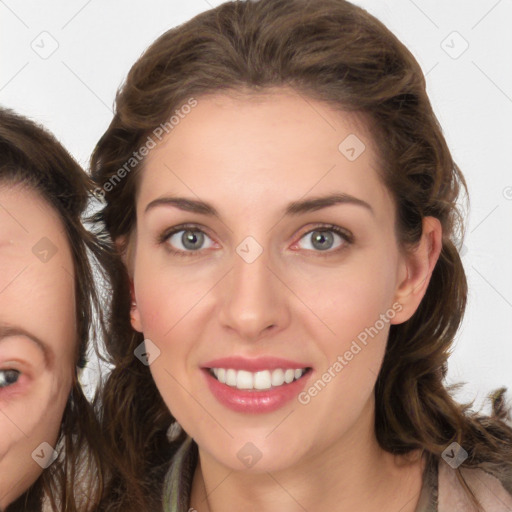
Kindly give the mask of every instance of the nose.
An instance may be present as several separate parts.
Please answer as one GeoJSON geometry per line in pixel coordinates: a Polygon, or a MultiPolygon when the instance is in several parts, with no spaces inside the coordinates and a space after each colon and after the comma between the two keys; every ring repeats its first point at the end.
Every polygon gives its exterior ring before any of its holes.
{"type": "Polygon", "coordinates": [[[277,278],[275,270],[270,268],[268,254],[264,251],[256,260],[249,263],[235,253],[233,267],[224,280],[221,293],[222,297],[219,315],[219,319],[223,327],[234,331],[240,339],[248,341],[256,341],[271,332],[276,333],[286,327],[290,321],[290,313],[286,286],[283,285],[282,278],[277,278]]]}

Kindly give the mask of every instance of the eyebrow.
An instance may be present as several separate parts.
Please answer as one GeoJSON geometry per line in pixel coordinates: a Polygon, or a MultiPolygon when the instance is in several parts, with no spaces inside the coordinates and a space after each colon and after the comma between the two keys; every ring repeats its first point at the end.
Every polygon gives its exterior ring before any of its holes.
{"type": "MultiPolygon", "coordinates": [[[[337,193],[328,195],[304,200],[294,201],[288,204],[284,210],[284,216],[295,216],[318,210],[339,204],[349,204],[366,208],[372,215],[376,215],[370,204],[363,200],[349,194],[341,193],[337,193]]],[[[150,202],[146,207],[144,212],[146,213],[150,210],[159,206],[173,206],[181,210],[220,218],[218,211],[209,202],[181,197],[161,197],[150,202]]]]}
{"type": "Polygon", "coordinates": [[[40,338],[26,330],[20,327],[11,325],[4,324],[0,324],[0,342],[9,337],[22,336],[26,338],[35,344],[42,352],[44,356],[45,362],[46,367],[51,367],[53,359],[53,352],[49,345],[40,339],[40,338]]]}

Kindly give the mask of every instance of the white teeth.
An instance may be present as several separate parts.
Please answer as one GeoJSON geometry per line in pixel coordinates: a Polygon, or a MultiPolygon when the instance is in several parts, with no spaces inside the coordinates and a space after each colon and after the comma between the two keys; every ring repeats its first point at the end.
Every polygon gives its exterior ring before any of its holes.
{"type": "Polygon", "coordinates": [[[236,387],[237,377],[237,372],[233,369],[228,369],[226,372],[226,379],[225,383],[230,386],[232,387],[236,387]]]}
{"type": "Polygon", "coordinates": [[[242,370],[241,370],[237,372],[236,387],[239,389],[253,389],[253,374],[250,372],[242,370]]]}
{"type": "Polygon", "coordinates": [[[295,374],[294,370],[290,369],[287,369],[284,374],[284,379],[286,383],[291,383],[294,379],[295,374]]]}
{"type": "Polygon", "coordinates": [[[270,389],[271,387],[271,376],[270,371],[266,370],[264,371],[256,372],[254,375],[254,389],[259,389],[261,390],[266,389],[270,389]]]}
{"type": "Polygon", "coordinates": [[[217,373],[216,375],[218,379],[221,383],[225,383],[226,381],[226,370],[223,368],[219,368],[218,370],[217,368],[217,373]]]}
{"type": "Polygon", "coordinates": [[[266,390],[288,384],[300,378],[306,372],[306,368],[290,369],[285,370],[280,368],[272,370],[264,370],[256,372],[251,372],[244,370],[239,370],[220,368],[212,368],[211,371],[218,381],[229,386],[244,390],[266,390]]]}
{"type": "Polygon", "coordinates": [[[284,381],[284,371],[281,369],[277,369],[272,372],[271,384],[275,387],[283,385],[284,381]]]}

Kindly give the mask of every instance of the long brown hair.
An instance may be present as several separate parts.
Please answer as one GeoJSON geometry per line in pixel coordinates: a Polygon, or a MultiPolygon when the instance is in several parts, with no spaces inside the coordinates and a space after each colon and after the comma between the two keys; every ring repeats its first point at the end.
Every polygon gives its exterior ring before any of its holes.
{"type": "MultiPolygon", "coordinates": [[[[466,308],[467,282],[457,246],[464,233],[463,217],[456,203],[461,192],[467,193],[464,178],[451,156],[426,92],[424,74],[411,53],[383,24],[362,9],[342,0],[262,0],[255,2],[228,2],[201,14],[159,37],[132,67],[116,98],[115,116],[92,154],[91,167],[97,195],[106,201],[96,220],[113,239],[129,236],[135,224],[135,194],[145,159],[133,160],[134,152],[152,140],[157,142],[176,110],[193,98],[199,101],[209,93],[248,91],[253,93],[276,87],[291,87],[305,96],[327,103],[340,111],[356,112],[365,120],[379,150],[381,178],[396,200],[398,242],[405,251],[415,246],[422,233],[422,218],[434,215],[443,227],[443,247],[425,296],[415,314],[406,323],[391,326],[387,349],[375,389],[376,409],[375,432],[382,449],[402,455],[419,448],[438,459],[449,444],[456,440],[469,454],[461,467],[481,467],[503,478],[512,494],[512,430],[507,422],[503,387],[492,395],[493,410],[490,418],[470,411],[471,404],[457,404],[444,382],[449,351],[466,308]]],[[[104,430],[119,468],[111,486],[123,510],[145,510],[158,505],[159,487],[166,464],[179,442],[169,446],[164,434],[172,419],[153,382],[149,371],[132,354],[144,337],[130,329],[128,274],[118,273],[113,298],[111,333],[107,346],[114,369],[104,389],[104,430]]],[[[477,506],[478,502],[457,468],[458,478],[477,506]]]]}
{"type": "MultiPolygon", "coordinates": [[[[63,455],[58,458],[21,497],[7,507],[7,512],[26,511],[36,512],[41,509],[43,499],[47,500],[53,511],[85,512],[94,510],[102,491],[102,448],[100,443],[99,424],[93,406],[86,397],[78,380],[78,371],[85,366],[90,337],[95,334],[102,335],[102,312],[94,283],[92,262],[99,263],[103,258],[104,249],[84,227],[82,217],[90,197],[91,184],[87,175],[55,138],[41,126],[7,109],[0,108],[0,185],[23,186],[35,191],[57,212],[64,227],[72,254],[75,272],[76,320],[77,330],[76,339],[69,341],[75,344],[75,371],[70,395],[64,412],[57,445],[63,449],[63,455]],[[86,504],[82,496],[87,496],[86,504]]],[[[101,272],[101,266],[94,267],[101,272]]]]}

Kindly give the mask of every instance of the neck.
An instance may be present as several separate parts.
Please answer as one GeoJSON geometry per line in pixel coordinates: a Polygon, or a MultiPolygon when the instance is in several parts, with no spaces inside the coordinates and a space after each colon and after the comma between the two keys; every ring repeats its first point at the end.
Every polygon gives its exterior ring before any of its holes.
{"type": "Polygon", "coordinates": [[[329,446],[327,450],[315,452],[282,471],[254,473],[235,471],[220,464],[199,448],[199,461],[193,479],[190,506],[200,512],[222,512],[228,510],[257,510],[263,512],[271,511],[336,510],[375,512],[395,511],[414,512],[421,490],[424,462],[416,451],[412,462],[384,451],[378,444],[374,431],[374,404],[373,397],[352,429],[329,446]]]}

